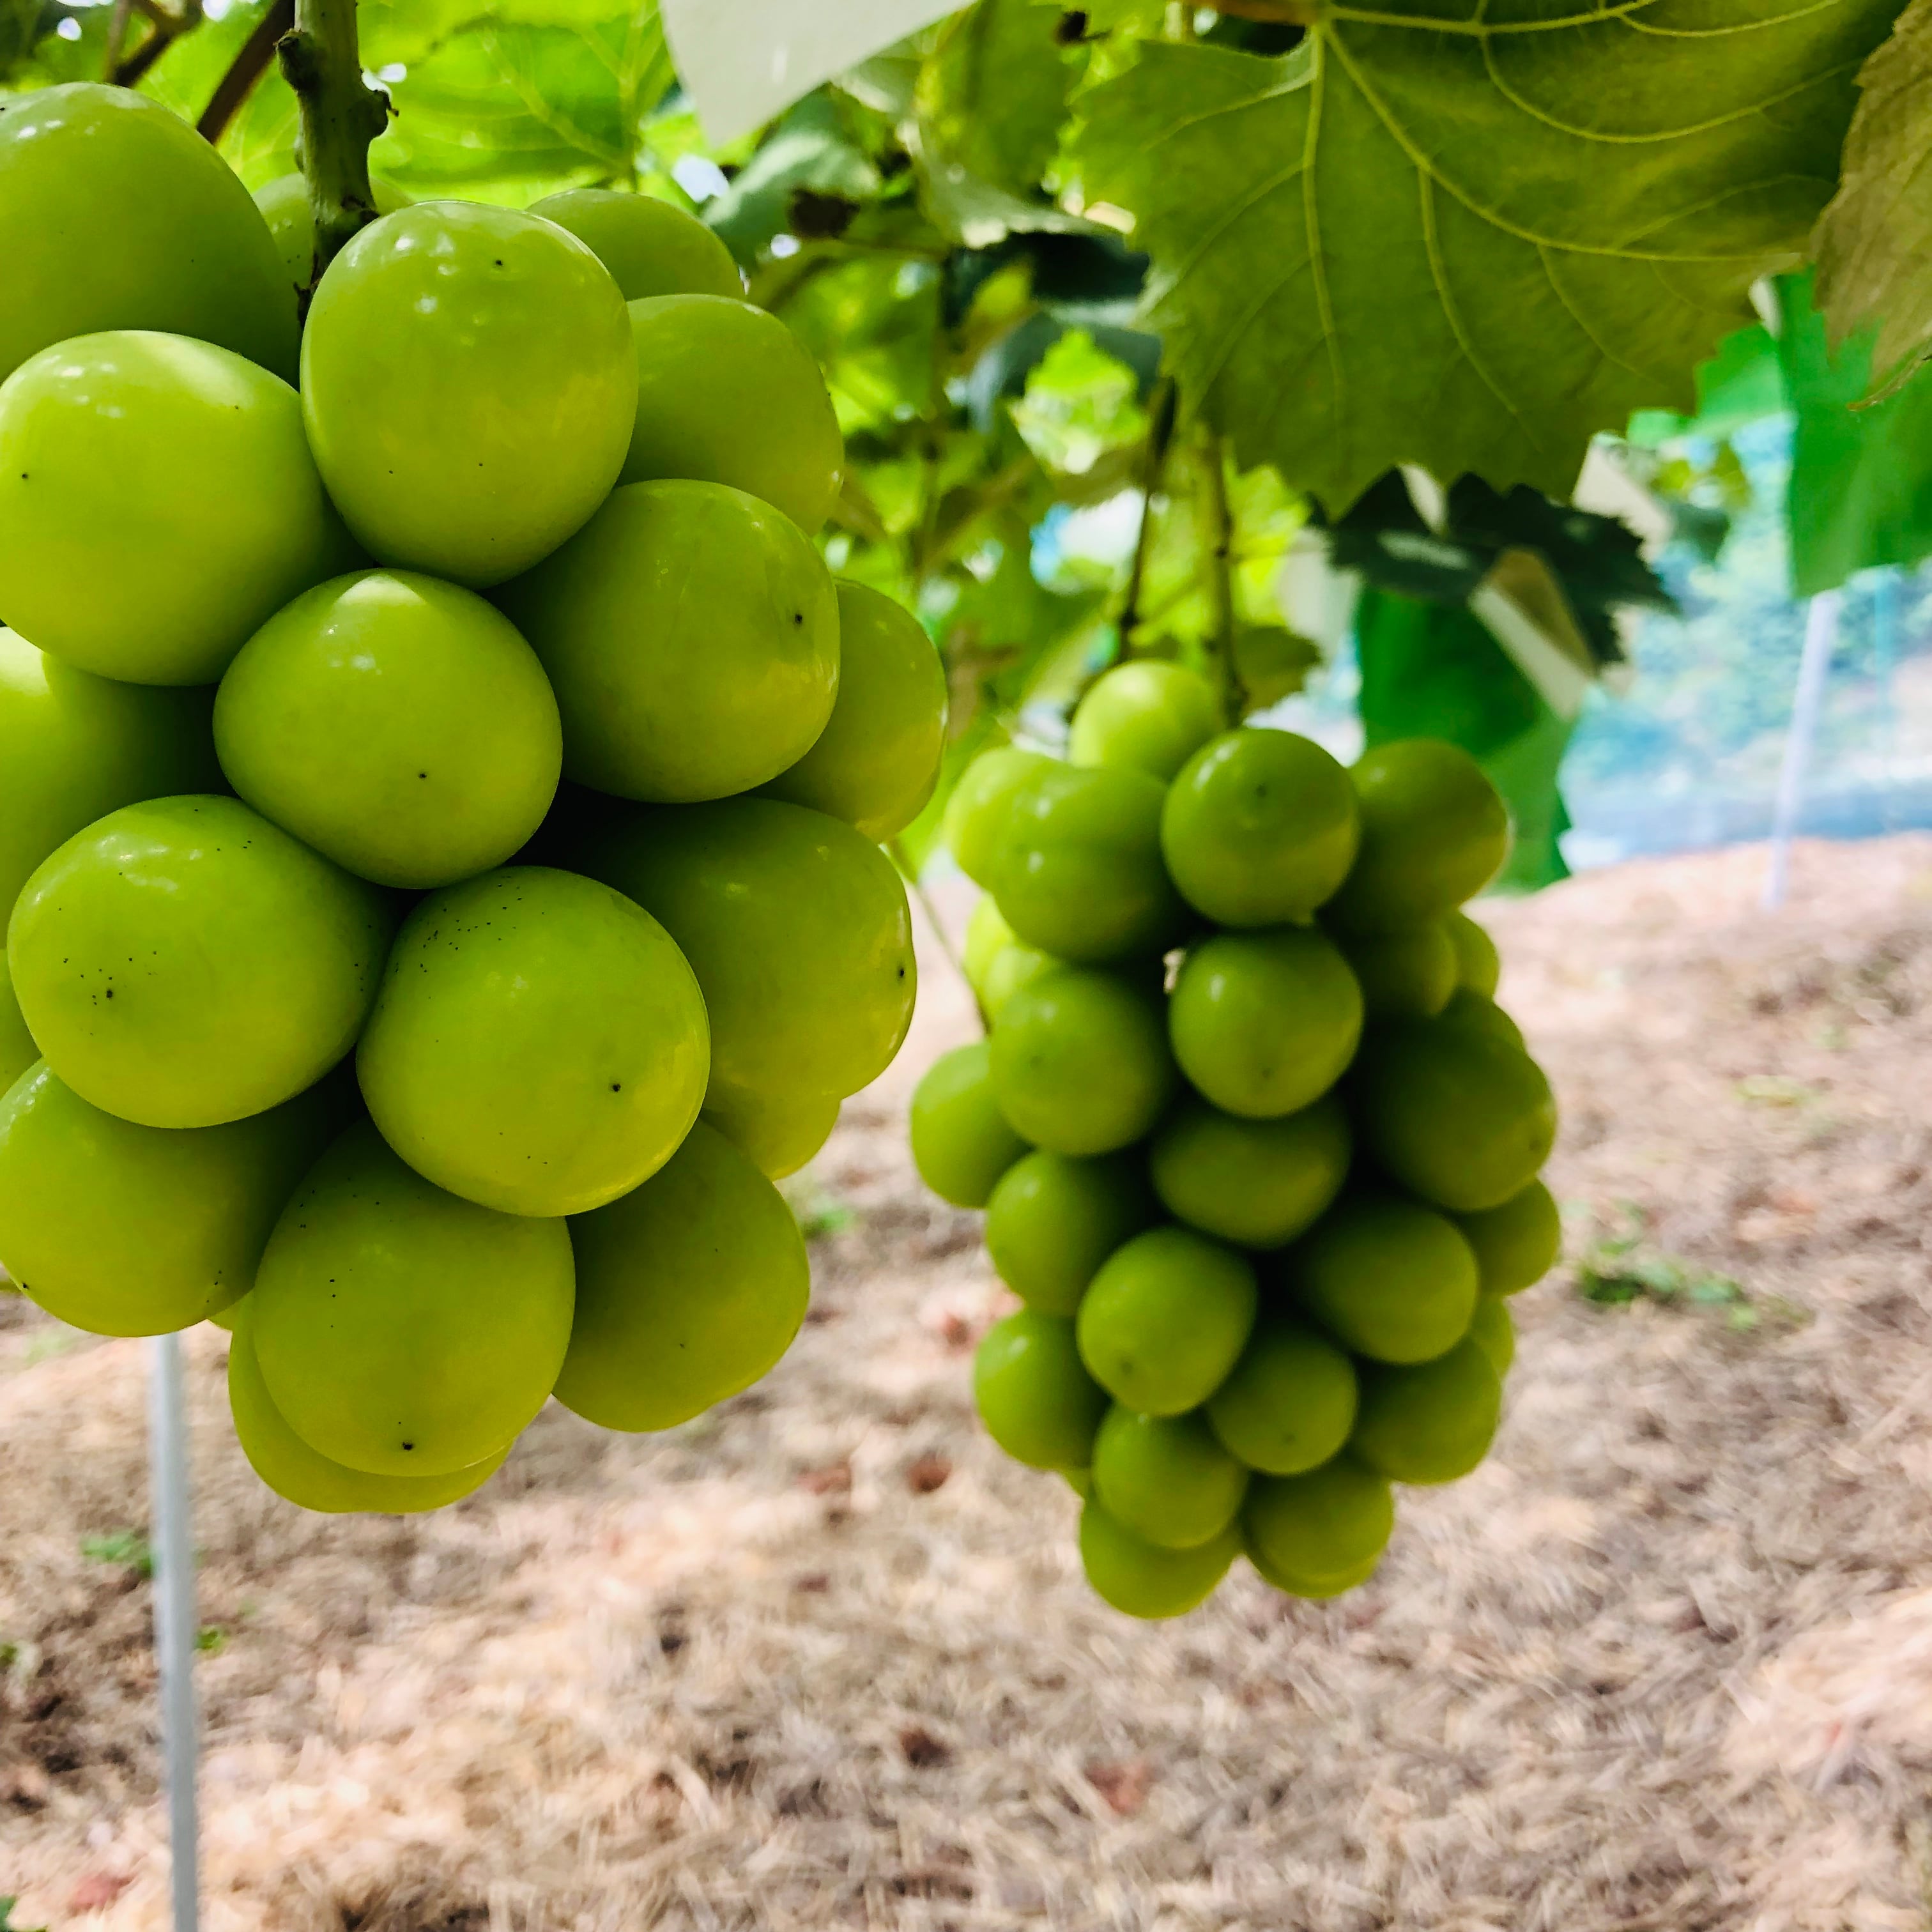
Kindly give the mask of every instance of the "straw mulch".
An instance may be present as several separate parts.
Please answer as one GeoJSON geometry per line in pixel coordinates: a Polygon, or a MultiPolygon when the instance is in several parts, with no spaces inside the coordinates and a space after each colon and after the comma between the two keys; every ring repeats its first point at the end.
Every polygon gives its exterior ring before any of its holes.
{"type": "MultiPolygon", "coordinates": [[[[1593,1304],[1565,1275],[1520,1303],[1522,1356],[1496,1456],[1464,1485],[1408,1494],[1392,1555],[1368,1588],[1326,1607],[1281,1599],[1245,1574],[1178,1624],[1138,1627],[1101,1607],[1078,1580],[1070,1492],[1004,1461],[976,1430],[966,1396],[972,1342],[1004,1304],[976,1250],[975,1220],[922,1198],[900,1148],[903,1096],[916,1068],[968,1022],[936,956],[908,1068],[856,1104],[817,1171],[825,1199],[854,1218],[819,1242],[812,1324],[763,1388],[664,1438],[616,1439],[551,1410],[480,1497],[430,1520],[328,1520],[298,1514],[253,1484],[222,1420],[218,1333],[192,1338],[204,1656],[206,1924],[215,1932],[533,1932],[545,1928],[1253,1928],[1253,1932],[1692,1932],[1716,1928],[1881,1932],[1932,1925],[1932,1298],[1924,1237],[1932,1177],[1932,840],[1803,851],[1791,910],[1772,920],[1755,909],[1762,855],[1745,851],[1625,868],[1493,913],[1511,962],[1504,989],[1558,1078],[1568,1122],[1554,1178],[1598,1274],[1650,1282],[1628,1306],[1593,1304]]],[[[166,1923],[146,1586],[100,1541],[145,1521],[141,1345],[88,1342],[15,1306],[0,1348],[0,1894],[18,1892],[16,1926],[158,1928],[166,1923]]]]}

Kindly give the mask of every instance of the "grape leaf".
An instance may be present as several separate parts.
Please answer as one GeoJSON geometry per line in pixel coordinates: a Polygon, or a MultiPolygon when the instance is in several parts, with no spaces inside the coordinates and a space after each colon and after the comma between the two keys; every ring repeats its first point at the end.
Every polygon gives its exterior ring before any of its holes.
{"type": "Polygon", "coordinates": [[[1337,512],[1397,463],[1568,495],[1592,432],[1622,427],[1634,407],[1693,406],[1692,370],[1720,338],[1752,318],[1745,292],[1757,276],[1793,262],[1832,188],[1858,63],[1887,26],[1898,0],[1396,0],[1373,10],[1326,5],[1301,47],[1274,60],[1202,45],[1149,44],[1134,67],[1088,94],[1078,154],[1089,194],[1136,214],[1137,244],[1154,255],[1153,315],[1183,389],[1234,437],[1244,462],[1269,461],[1337,512]]]}
{"type": "Polygon", "coordinates": [[[1840,186],[1820,221],[1815,240],[1817,296],[1834,350],[1862,328],[1878,324],[1870,360],[1880,376],[1908,373],[1906,365],[1932,356],[1932,0],[1912,0],[1888,40],[1872,55],[1859,76],[1860,98],[1846,144],[1840,186]]]}
{"type": "Polygon", "coordinates": [[[1036,188],[1054,155],[1066,106],[1070,75],[1055,35],[1056,17],[1027,0],[982,0],[947,25],[922,66],[914,93],[921,151],[930,170],[972,177],[1012,194],[1026,196],[1036,188]]]}

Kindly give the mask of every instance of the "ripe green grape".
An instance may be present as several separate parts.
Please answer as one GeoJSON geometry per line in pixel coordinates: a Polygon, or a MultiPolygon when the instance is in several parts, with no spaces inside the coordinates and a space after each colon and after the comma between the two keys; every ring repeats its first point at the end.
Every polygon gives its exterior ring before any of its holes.
{"type": "Polygon", "coordinates": [[[1005,818],[1001,849],[993,862],[990,882],[1004,916],[1020,940],[1058,957],[1082,964],[1104,964],[1166,950],[1184,928],[1186,915],[1162,864],[1159,836],[1162,792],[1158,782],[1138,771],[1105,766],[1082,767],[1052,764],[1012,796],[1005,818]]]}
{"type": "Polygon", "coordinates": [[[74,1093],[42,1061],[0,1101],[0,1261],[21,1288],[58,1318],[93,1333],[123,1336],[156,1334],[184,1328],[232,1304],[248,1292],[272,1227],[302,1177],[341,1124],[332,1096],[314,1089],[267,1112],[229,1124],[179,1131],[136,1125],[101,1112],[74,1093]]]}
{"type": "Polygon", "coordinates": [[[6,300],[0,308],[0,380],[48,345],[110,328],[160,330],[218,344],[291,380],[296,370],[296,308],[274,242],[244,187],[214,148],[178,116],[130,88],[76,82],[0,101],[0,261],[6,263],[6,300]]]}
{"type": "Polygon", "coordinates": [[[984,1207],[1000,1178],[1028,1150],[1028,1143],[1010,1126],[995,1098],[990,1067],[990,1045],[983,1040],[953,1049],[934,1062],[918,1084],[910,1105],[910,1136],[916,1167],[928,1186],[950,1204],[964,1208],[984,1207]]]}
{"type": "Polygon", "coordinates": [[[932,796],[940,775],[948,694],[943,662],[922,626],[896,601],[863,585],[841,581],[838,585],[838,669],[836,698],[829,721],[805,755],[763,787],[764,792],[842,818],[875,842],[884,842],[911,824],[932,796]]]}
{"type": "Polygon", "coordinates": [[[1082,1159],[1038,1150],[1024,1154],[1003,1174],[987,1202],[984,1238],[989,1258],[1002,1280],[1031,1307],[1045,1314],[1072,1317],[1090,1280],[1109,1255],[1156,1217],[1141,1162],[1130,1154],[1082,1159]]]}
{"type": "Polygon", "coordinates": [[[1384,745],[1368,751],[1350,772],[1360,813],[1361,843],[1354,866],[1330,908],[1337,922],[1361,932],[1390,930],[1442,916],[1474,896],[1497,872],[1508,854],[1510,835],[1508,811],[1492,784],[1468,754],[1441,740],[1414,738],[1384,745]]]}
{"type": "Polygon", "coordinates": [[[776,800],[740,797],[697,806],[630,813],[586,845],[583,868],[635,899],[664,925],[694,970],[710,1015],[713,1076],[760,1093],[848,1095],[877,1077],[891,1062],[909,1027],[916,986],[910,920],[904,884],[885,854],[850,827],[820,814],[776,800]]]}
{"type": "Polygon", "coordinates": [[[1167,1226],[1137,1235],[1120,1246],[1096,1272],[1080,1304],[1076,1327],[1081,1356],[1092,1375],[1116,1401],[1139,1414],[1172,1416],[1198,1406],[1211,1396],[1237,1363],[1255,1322],[1258,1296],[1254,1271],[1245,1258],[1188,1229],[1167,1226]]]}
{"type": "Polygon", "coordinates": [[[620,479],[626,484],[656,478],[688,478],[732,486],[772,505],[810,537],[829,516],[840,488],[844,453],[836,414],[815,361],[778,317],[734,297],[694,292],[654,297],[628,305],[638,380],[634,423],[620,479]]]}
{"type": "Polygon", "coordinates": [[[40,1058],[39,1050],[28,1030],[12,990],[11,979],[4,949],[0,949],[0,1095],[4,1095],[14,1082],[40,1058]]]}
{"type": "Polygon", "coordinates": [[[212,789],[220,779],[209,726],[211,695],[206,692],[142,688],[101,678],[49,657],[10,631],[0,628],[0,917],[4,917],[34,869],[64,841],[113,810],[144,799],[212,789]]]}
{"type": "Polygon", "coordinates": [[[635,1189],[668,1162],[698,1117],[710,1070],[705,1004],[692,971],[668,934],[648,913],[610,886],[569,872],[518,866],[434,893],[413,909],[398,937],[357,1054],[357,1075],[371,1114],[388,1143],[420,1174],[454,1195],[509,1214],[546,1216],[586,1213],[635,1189]]]}
{"type": "Polygon", "coordinates": [[[1485,1293],[1480,1296],[1468,1334],[1481,1348],[1499,1378],[1506,1376],[1514,1361],[1516,1348],[1516,1330],[1506,1298],[1485,1293]]]}
{"type": "Polygon", "coordinates": [[[1470,987],[1460,986],[1444,1006],[1439,1016],[1444,1022],[1470,1026],[1486,1032],[1520,1051],[1525,1048],[1524,1036],[1514,1020],[1491,998],[1470,987]]]}
{"type": "Polygon", "coordinates": [[[1481,1462],[1491,1444],[1500,1415],[1502,1381],[1490,1354],[1476,1336],[1468,1336],[1444,1355],[1413,1365],[1364,1364],[1357,1423],[1350,1442],[1352,1453],[1390,1480],[1420,1485],[1450,1482],[1469,1473],[1481,1462]]]}
{"type": "Polygon", "coordinates": [[[250,634],[298,592],[357,562],[356,549],[326,497],[304,439],[298,397],[281,380],[231,351],[182,336],[122,331],[64,342],[22,364],[0,388],[0,606],[10,625],[46,652],[100,675],[141,684],[191,686],[215,682],[250,634]]]}
{"type": "Polygon", "coordinates": [[[563,1220],[503,1214],[456,1198],[415,1174],[364,1122],[341,1135],[313,1168],[278,1221],[257,1272],[250,1319],[262,1377],[272,1403],[304,1443],[331,1460],[372,1474],[437,1476],[470,1468],[508,1446],[551,1392],[571,1334],[574,1294],[571,1239],[563,1220]]]}
{"type": "Polygon", "coordinates": [[[963,951],[963,969],[988,1024],[993,1024],[1010,995],[1058,963],[1048,954],[1019,942],[1001,915],[996,902],[989,893],[981,896],[969,920],[963,951]]]}
{"type": "Polygon", "coordinates": [[[840,1109],[839,1096],[814,1093],[770,1093],[736,1085],[713,1074],[706,1088],[700,1118],[744,1151],[769,1179],[780,1180],[802,1168],[823,1148],[836,1124],[840,1109]]]}
{"type": "Polygon", "coordinates": [[[1366,1579],[1385,1549],[1394,1527],[1394,1500],[1388,1480],[1346,1454],[1305,1474],[1258,1478],[1250,1486],[1241,1524],[1250,1558],[1266,1580],[1290,1594],[1312,1598],[1330,1597],[1366,1579]]]}
{"type": "Polygon", "coordinates": [[[262,1377],[252,1340],[252,1312],[233,1325],[227,1372],[228,1397],[237,1438],[249,1463],[264,1484],[284,1501],[318,1513],[409,1514],[440,1508],[472,1492],[493,1474],[508,1455],[509,1444],[470,1468],[428,1477],[368,1473],[332,1461],[309,1446],[290,1427],[274,1406],[262,1377]]]}
{"type": "Polygon", "coordinates": [[[1302,1309],[1359,1355],[1394,1363],[1416,1363],[1438,1356],[1456,1344],[1469,1328],[1478,1292],[1474,1254],[1451,1220],[1419,1203],[1377,1190],[1347,1196],[1323,1219],[1289,1257],[1289,1282],[1302,1309]]]}
{"type": "Polygon", "coordinates": [[[994,867],[1005,848],[1006,818],[1016,798],[1037,775],[1054,769],[1054,761],[1043,754],[1006,745],[982,754],[968,766],[947,801],[943,824],[944,838],[963,872],[982,887],[990,890],[994,867]]]}
{"type": "Polygon", "coordinates": [[[1364,1041],[1351,1082],[1358,1138],[1388,1174],[1424,1198],[1453,1211],[1466,1213],[1497,1207],[1531,1183],[1552,1150],[1556,1126],[1556,1108],[1547,1080],[1528,1054],[1488,1030],[1445,1017],[1402,1022],[1375,1030],[1364,1041]]]}
{"type": "Polygon", "coordinates": [[[1495,942],[1484,928],[1460,910],[1449,915],[1445,926],[1457,958],[1459,985],[1492,1000],[1495,998],[1501,974],[1501,958],[1495,942]]]}
{"type": "Polygon", "coordinates": [[[1297,1474],[1321,1466],[1341,1450],[1352,1428],[1357,1408],[1357,1377],[1349,1357],[1324,1336],[1288,1316],[1270,1313],[1259,1320],[1238,1363],[1206,1406],[1206,1418],[1225,1449],[1250,1468],[1272,1475],[1297,1474]]]}
{"type": "Polygon", "coordinates": [[[302,342],[302,402],[310,442],[332,498],[372,557],[480,588],[502,582],[539,561],[585,522],[610,489],[621,467],[637,391],[628,316],[615,283],[590,249],[552,223],[509,209],[469,202],[424,202],[385,217],[358,233],[332,261],[314,296],[302,342]]]}
{"type": "MultiPolygon", "coordinates": [[[[306,178],[298,172],[278,177],[254,191],[254,200],[275,244],[289,282],[298,296],[314,282],[316,263],[316,238],[310,188],[306,178]]],[[[372,175],[370,182],[374,205],[379,214],[388,214],[412,205],[413,198],[386,179],[372,175]]]]}
{"type": "Polygon", "coordinates": [[[1558,1204],[1544,1182],[1534,1180],[1495,1208],[1457,1216],[1457,1223],[1476,1256],[1482,1294],[1508,1297],[1533,1286],[1556,1264],[1562,1250],[1562,1231],[1558,1204]]]}
{"type": "Polygon", "coordinates": [[[662,1169],[635,1191],[570,1223],[578,1273],[575,1324],[554,1394],[563,1405],[601,1426],[631,1432],[673,1427],[757,1382],[782,1358],[802,1324],[809,1295],[809,1268],[803,1238],[789,1205],[745,1153],[700,1121],[662,1169]]]}
{"type": "Polygon", "coordinates": [[[278,612],[244,646],[223,678],[214,710],[214,736],[224,771],[236,791],[266,817],[358,875],[385,885],[421,890],[446,885],[502,864],[533,835],[554,796],[561,765],[561,734],[556,701],[537,657],[509,622],[476,593],[414,573],[370,572],[320,584],[278,612]]]}
{"type": "Polygon", "coordinates": [[[1094,1492],[1112,1517],[1135,1534],[1164,1549],[1195,1548],[1220,1538],[1238,1515],[1250,1479],[1248,1469],[1228,1454],[1198,1413],[1166,1418],[1140,1414],[1115,1405],[1102,1420],[1094,1444],[1090,1473],[1094,1492]]]}
{"type": "Polygon", "coordinates": [[[1312,1226],[1338,1194],[1348,1173],[1352,1140],[1346,1112],[1332,1096],[1326,1096],[1294,1114],[1259,1120],[1231,1115],[1192,1096],[1183,1101],[1159,1127],[1150,1144],[1149,1166],[1155,1190],[1171,1214],[1202,1231],[1244,1246],[1265,1250],[1282,1246],[1312,1226]]]}
{"type": "Polygon", "coordinates": [[[564,226],[593,250],[615,280],[626,301],[685,293],[742,297],[743,279],[728,248],[701,220],[668,202],[642,194],[586,188],[555,193],[532,204],[529,212],[564,226]]]}
{"type": "Polygon", "coordinates": [[[1142,772],[1166,785],[1202,743],[1221,729],[1220,704],[1213,686],[1197,672],[1172,662],[1148,659],[1122,663],[1101,675],[1082,697],[1070,720],[1067,756],[1074,766],[1123,767],[1142,772]]]}
{"type": "Polygon", "coordinates": [[[992,1437],[1006,1454],[1031,1467],[1082,1470],[1089,1466],[1096,1432],[1108,1406],[1107,1397],[1082,1365],[1072,1322],[1028,1309],[1000,1320],[988,1331],[976,1353],[974,1375],[974,1403],[992,1437]]]}
{"type": "Polygon", "coordinates": [[[335,1064],[352,1047],[373,1001],[393,920],[386,899],[232,799],[196,794],[147,801],[115,812],[62,845],[32,876],[14,907],[8,932],[9,964],[23,1016],[56,1073],[86,1100],[124,1119],[157,1127],[202,1127],[240,1119],[292,1098],[335,1064]]]}
{"type": "Polygon", "coordinates": [[[563,721],[566,772],[578,782],[633,800],[686,802],[730,796],[776,776],[806,752],[826,727],[840,685],[839,602],[832,579],[814,548],[786,518],[744,493],[709,483],[673,481],[619,489],[560,552],[500,593],[498,602],[533,645],[555,688],[563,721]]]}
{"type": "Polygon", "coordinates": [[[1038,1146],[1070,1156],[1106,1154],[1142,1138],[1156,1123],[1178,1083],[1156,997],[1118,976],[1094,969],[1056,966],[1014,992],[1002,1005],[992,1036],[992,1072],[1001,1111],[1024,1138],[1038,1146]]]}
{"type": "Polygon", "coordinates": [[[1361,989],[1366,1017],[1370,1021],[1430,1017],[1442,1012],[1457,988],[1458,955],[1444,922],[1433,921],[1385,932],[1354,934],[1343,930],[1335,937],[1361,989]]]}
{"type": "Polygon", "coordinates": [[[1361,1035],[1363,1006],[1360,991],[1340,952],[1317,931],[1290,928],[1265,933],[1220,933],[1189,949],[1168,1003],[1168,1024],[1174,1057],[1194,1088],[1223,1111],[1255,1119],[1298,1112],[1327,1091],[1349,1065],[1361,1035]]]}
{"type": "Polygon", "coordinates": [[[1209,1543],[1188,1550],[1163,1549],[1135,1534],[1111,1516],[1096,1500],[1088,1500],[1082,1510],[1078,1547],[1089,1586],[1112,1608],[1146,1621],[1175,1618],[1197,1607],[1216,1588],[1241,1548],[1239,1533],[1232,1526],[1209,1543]]]}
{"type": "Polygon", "coordinates": [[[1198,911],[1222,926],[1249,928],[1306,921],[1339,888],[1357,854],[1359,814],[1347,772],[1325,750],[1307,739],[1279,730],[1244,727],[1212,738],[1184,765],[1165,799],[1160,838],[1168,867],[1182,896],[1198,911]]]}

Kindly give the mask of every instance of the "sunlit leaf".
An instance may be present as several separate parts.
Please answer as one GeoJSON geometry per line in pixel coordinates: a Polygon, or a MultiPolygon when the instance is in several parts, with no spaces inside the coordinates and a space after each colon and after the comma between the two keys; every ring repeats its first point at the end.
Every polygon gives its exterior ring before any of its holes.
{"type": "Polygon", "coordinates": [[[928,167],[955,178],[965,176],[1015,196],[1028,196],[1036,188],[1054,155],[1065,112],[1071,75],[1056,33],[1057,18],[1027,0],[981,0],[943,28],[917,79],[914,101],[922,150],[928,167]]]}

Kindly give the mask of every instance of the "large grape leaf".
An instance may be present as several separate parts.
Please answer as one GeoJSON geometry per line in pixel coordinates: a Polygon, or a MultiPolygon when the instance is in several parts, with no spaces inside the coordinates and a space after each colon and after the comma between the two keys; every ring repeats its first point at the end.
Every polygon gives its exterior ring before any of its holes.
{"type": "Polygon", "coordinates": [[[1066,106],[1070,76],[1056,33],[1057,16],[1026,0],[981,0],[945,27],[922,67],[915,91],[915,111],[922,150],[928,168],[975,178],[1010,194],[1024,196],[1035,190],[1054,153],[1066,106]]]}
{"type": "Polygon", "coordinates": [[[1873,367],[1883,376],[1932,355],[1932,0],[1912,0],[1888,40],[1873,54],[1859,77],[1860,98],[1846,144],[1841,185],[1820,222],[1816,240],[1816,292],[1834,347],[1876,323],[1878,332],[1870,350],[1873,367]]]}
{"type": "Polygon", "coordinates": [[[1592,432],[1621,427],[1637,406],[1692,407],[1692,371],[1722,336],[1751,320],[1746,291],[1756,277],[1794,261],[1832,188],[1858,64],[1888,28],[1897,0],[1387,0],[1373,9],[1324,4],[1302,46],[1274,60],[1197,44],[1148,44],[1136,66],[1088,94],[1080,156],[1088,191],[1135,214],[1137,243],[1154,255],[1153,313],[1184,390],[1232,434],[1244,462],[1269,461],[1336,511],[1397,463],[1568,495],[1592,432]]]}

